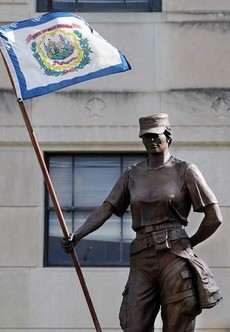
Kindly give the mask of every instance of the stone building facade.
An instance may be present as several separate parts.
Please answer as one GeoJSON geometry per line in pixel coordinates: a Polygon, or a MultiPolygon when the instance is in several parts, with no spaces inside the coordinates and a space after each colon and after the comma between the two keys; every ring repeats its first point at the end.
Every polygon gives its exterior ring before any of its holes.
{"type": "MultiPolygon", "coordinates": [[[[205,310],[197,320],[197,332],[230,331],[229,309],[230,305],[230,245],[228,239],[230,228],[228,221],[230,214],[229,177],[230,148],[230,4],[228,0],[162,0],[162,13],[80,13],[97,31],[125,54],[132,67],[131,71],[86,82],[68,89],[26,101],[27,110],[41,146],[44,152],[140,152],[144,149],[138,137],[138,117],[158,112],[167,112],[170,116],[173,133],[172,152],[177,156],[195,163],[199,167],[218,198],[224,220],[223,224],[214,237],[197,247],[196,253],[209,264],[223,293],[224,301],[212,310],[205,310]]],[[[44,245],[44,184],[40,170],[4,65],[1,59],[0,73],[0,245],[0,332],[33,331],[39,332],[94,331],[93,325],[74,270],[66,267],[44,267],[43,261],[44,245]]],[[[83,270],[103,331],[108,332],[119,331],[118,313],[122,292],[128,273],[128,267],[88,267],[83,270]]],[[[0,21],[2,25],[36,16],[36,0],[0,0],[0,21]]],[[[190,235],[198,226],[199,216],[191,214],[189,229],[190,235]]],[[[160,332],[161,322],[160,316],[156,322],[160,332]]]]}

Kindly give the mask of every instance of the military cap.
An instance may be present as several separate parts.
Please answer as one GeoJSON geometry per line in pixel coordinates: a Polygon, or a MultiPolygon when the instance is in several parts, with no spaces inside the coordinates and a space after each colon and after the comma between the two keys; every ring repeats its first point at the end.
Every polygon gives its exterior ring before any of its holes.
{"type": "Polygon", "coordinates": [[[147,133],[151,133],[162,134],[166,129],[171,130],[169,120],[168,114],[164,113],[157,113],[159,114],[154,114],[152,115],[139,118],[140,130],[139,137],[147,133]]]}

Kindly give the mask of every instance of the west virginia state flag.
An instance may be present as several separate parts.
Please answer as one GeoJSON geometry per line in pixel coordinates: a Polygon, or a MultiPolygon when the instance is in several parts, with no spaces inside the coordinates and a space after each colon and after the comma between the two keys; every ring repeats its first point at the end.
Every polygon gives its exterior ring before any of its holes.
{"type": "Polygon", "coordinates": [[[110,44],[88,25],[81,17],[68,13],[57,12],[45,14],[29,20],[21,21],[8,25],[0,27],[0,48],[8,67],[13,80],[16,91],[17,98],[22,100],[31,98],[64,88],[71,85],[95,78],[131,69],[130,65],[123,54],[110,44]]]}

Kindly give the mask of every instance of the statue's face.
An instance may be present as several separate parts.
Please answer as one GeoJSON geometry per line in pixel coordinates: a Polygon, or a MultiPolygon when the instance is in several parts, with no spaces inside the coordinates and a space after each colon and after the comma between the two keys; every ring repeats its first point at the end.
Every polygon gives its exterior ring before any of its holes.
{"type": "Polygon", "coordinates": [[[168,149],[168,144],[167,139],[164,133],[162,134],[147,133],[142,136],[142,141],[145,147],[147,152],[151,154],[155,154],[162,153],[168,149]]]}

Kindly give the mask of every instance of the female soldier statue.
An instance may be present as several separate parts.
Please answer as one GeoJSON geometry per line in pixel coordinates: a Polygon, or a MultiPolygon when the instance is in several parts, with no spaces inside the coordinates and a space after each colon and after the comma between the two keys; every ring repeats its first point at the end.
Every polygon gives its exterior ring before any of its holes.
{"type": "Polygon", "coordinates": [[[78,241],[101,226],[113,214],[122,216],[130,204],[132,216],[132,227],[136,234],[135,240],[131,243],[130,252],[130,272],[124,292],[120,312],[120,322],[122,330],[128,332],[147,332],[154,331],[154,322],[160,309],[164,332],[190,332],[195,330],[195,318],[201,311],[203,307],[212,307],[221,300],[221,295],[207,266],[193,254],[192,248],[212,235],[221,223],[222,219],[217,200],[198,169],[195,165],[176,158],[170,154],[169,147],[172,141],[168,115],[163,113],[139,118],[140,130],[140,136],[148,154],[148,158],[140,163],[132,165],[123,173],[102,205],[93,211],[84,224],[67,239],[62,240],[63,247],[68,253],[76,245],[78,241]],[[189,238],[184,228],[188,222],[188,217],[191,207],[196,212],[203,213],[204,217],[196,233],[189,238]]]}

